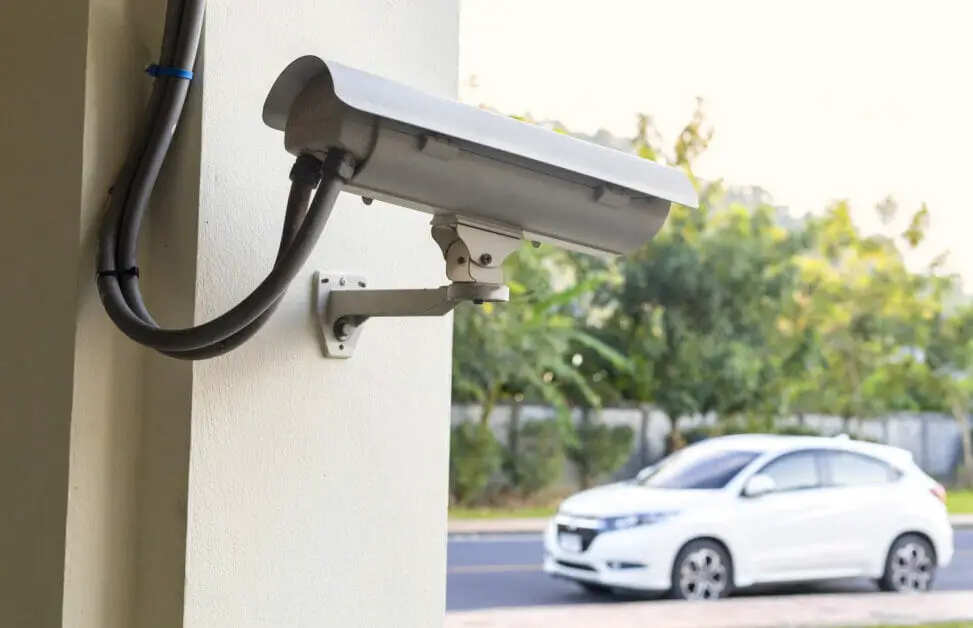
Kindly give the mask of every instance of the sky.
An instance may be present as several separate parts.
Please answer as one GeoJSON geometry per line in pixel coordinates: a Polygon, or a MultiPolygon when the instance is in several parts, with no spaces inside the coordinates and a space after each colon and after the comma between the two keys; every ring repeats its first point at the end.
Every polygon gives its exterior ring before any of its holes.
{"type": "Polygon", "coordinates": [[[847,198],[852,204],[856,221],[868,232],[880,228],[872,207],[888,195],[894,196],[906,215],[926,201],[931,211],[930,235],[922,251],[911,255],[909,265],[917,268],[943,250],[950,249],[950,269],[963,274],[966,286],[973,285],[973,200],[969,192],[973,174],[973,0],[819,0],[812,2],[765,0],[461,0],[460,98],[510,113],[559,120],[573,131],[593,132],[601,127],[619,136],[633,135],[637,111],[653,116],[669,145],[693,112],[696,97],[702,97],[715,134],[709,150],[697,166],[698,175],[740,185],[760,185],[798,215],[823,209],[830,201],[847,198]]]}

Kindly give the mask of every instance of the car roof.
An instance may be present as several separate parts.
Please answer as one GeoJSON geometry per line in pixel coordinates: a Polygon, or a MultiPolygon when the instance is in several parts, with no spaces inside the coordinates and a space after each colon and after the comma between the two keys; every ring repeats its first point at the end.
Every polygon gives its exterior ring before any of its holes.
{"type": "Polygon", "coordinates": [[[900,466],[912,464],[914,460],[910,451],[899,447],[865,441],[854,440],[843,434],[831,437],[821,436],[773,434],[735,434],[714,437],[695,443],[693,447],[713,448],[717,450],[738,450],[743,449],[763,453],[771,453],[805,449],[830,449],[860,453],[877,457],[900,466]]]}

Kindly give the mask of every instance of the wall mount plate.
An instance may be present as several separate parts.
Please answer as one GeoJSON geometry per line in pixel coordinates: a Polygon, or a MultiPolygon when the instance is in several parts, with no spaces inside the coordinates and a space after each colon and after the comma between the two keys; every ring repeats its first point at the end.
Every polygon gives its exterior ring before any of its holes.
{"type": "Polygon", "coordinates": [[[342,273],[317,271],[314,275],[313,296],[314,311],[319,332],[321,345],[324,356],[330,358],[346,359],[352,357],[362,330],[361,326],[346,326],[344,330],[336,330],[334,322],[328,311],[329,297],[334,291],[353,290],[361,290],[367,288],[367,281],[365,276],[342,273]],[[344,332],[340,338],[338,332],[344,332]]]}

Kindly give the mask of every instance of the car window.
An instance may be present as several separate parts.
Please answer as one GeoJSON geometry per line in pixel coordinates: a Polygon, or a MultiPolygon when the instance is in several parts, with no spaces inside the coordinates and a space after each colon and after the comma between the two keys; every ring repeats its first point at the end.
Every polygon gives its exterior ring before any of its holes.
{"type": "Polygon", "coordinates": [[[698,449],[691,447],[680,451],[659,463],[654,470],[638,483],[648,488],[681,489],[695,489],[702,490],[723,488],[748,465],[759,456],[759,452],[740,450],[726,450],[698,449]]]}
{"type": "Polygon", "coordinates": [[[775,491],[790,491],[817,487],[821,484],[816,457],[812,451],[786,454],[770,462],[757,473],[767,475],[775,481],[775,491]]]}
{"type": "Polygon", "coordinates": [[[880,460],[860,454],[849,452],[828,452],[825,459],[829,472],[829,484],[836,486],[858,486],[888,483],[894,480],[897,474],[891,466],[880,460]]]}

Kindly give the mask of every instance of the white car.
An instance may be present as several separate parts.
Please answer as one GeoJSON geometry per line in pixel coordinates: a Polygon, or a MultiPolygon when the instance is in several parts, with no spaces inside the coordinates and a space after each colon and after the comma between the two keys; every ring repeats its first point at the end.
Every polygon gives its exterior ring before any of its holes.
{"type": "Polygon", "coordinates": [[[733,435],[710,439],[683,449],[639,473],[633,480],[584,491],[565,499],[546,530],[544,568],[551,576],[576,582],[592,592],[619,591],[665,592],[677,599],[719,599],[736,589],[761,584],[863,577],[874,579],[882,590],[908,592],[929,590],[937,568],[949,565],[954,554],[953,533],[947,513],[944,488],[915,465],[910,453],[903,449],[840,438],[769,435],[733,435]]]}

